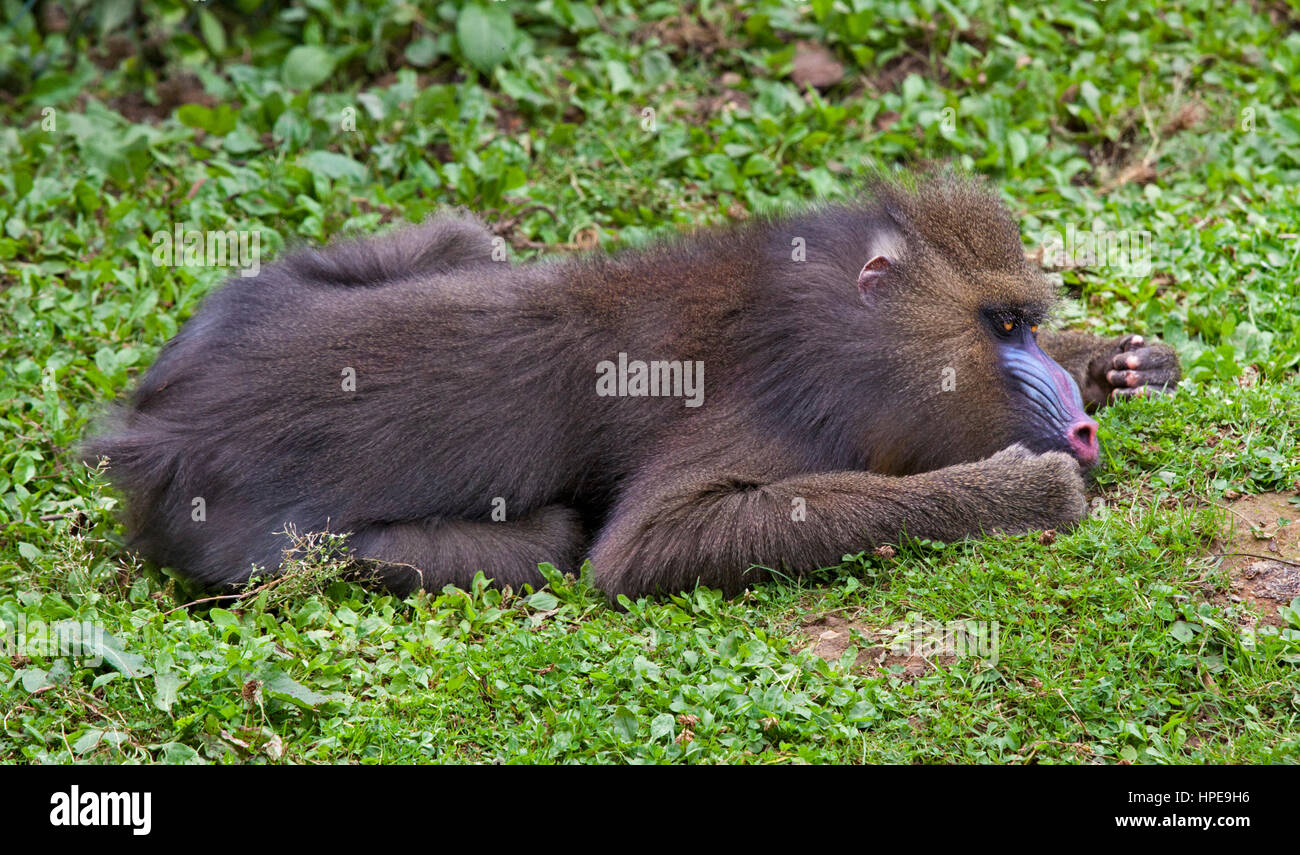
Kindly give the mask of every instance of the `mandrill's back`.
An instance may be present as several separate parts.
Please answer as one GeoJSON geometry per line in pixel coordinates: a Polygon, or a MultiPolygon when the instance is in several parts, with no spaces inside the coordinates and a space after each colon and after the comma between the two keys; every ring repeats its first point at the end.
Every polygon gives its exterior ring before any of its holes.
{"type": "Polygon", "coordinates": [[[114,410],[82,450],[87,461],[109,457],[109,477],[126,494],[132,547],[159,563],[175,566],[203,582],[222,583],[245,577],[250,561],[276,568],[287,539],[274,534],[291,524],[301,531],[348,531],[365,522],[437,515],[486,517],[496,496],[516,510],[541,502],[579,477],[592,448],[567,401],[590,386],[591,366],[564,374],[566,339],[576,331],[527,306],[526,270],[488,263],[385,280],[377,276],[330,279],[320,275],[330,253],[313,253],[268,264],[257,278],[234,278],[210,295],[149,369],[128,401],[114,410]]]}
{"type": "Polygon", "coordinates": [[[713,267],[692,273],[691,243],[615,257],[515,266],[492,261],[490,236],[472,219],[445,218],[380,238],[291,254],[248,278],[235,277],[212,293],[159,356],[126,403],[116,408],[82,450],[87,461],[109,457],[109,477],[126,495],[132,548],[206,583],[226,584],[246,577],[250,562],[274,569],[288,543],[283,529],[353,531],[366,524],[429,518],[487,519],[499,499],[513,516],[558,501],[599,512],[620,479],[686,411],[680,399],[601,398],[596,392],[597,366],[627,353],[634,359],[701,360],[720,370],[727,348],[726,314],[753,273],[740,270],[747,252],[700,252],[713,267]]]}

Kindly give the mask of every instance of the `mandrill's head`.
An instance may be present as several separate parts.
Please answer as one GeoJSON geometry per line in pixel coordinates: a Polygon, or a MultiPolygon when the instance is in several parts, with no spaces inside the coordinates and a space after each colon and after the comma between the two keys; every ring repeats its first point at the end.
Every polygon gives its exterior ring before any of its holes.
{"type": "Polygon", "coordinates": [[[1038,346],[1038,331],[1056,301],[1051,285],[1025,260],[1018,230],[1002,203],[974,179],[941,173],[910,187],[880,181],[874,188],[857,281],[865,341],[873,347],[872,372],[876,377],[905,378],[872,395],[890,422],[867,426],[872,468],[903,474],[985,457],[1017,442],[1036,452],[1064,451],[1088,468],[1098,461],[1097,424],[1085,414],[1077,383],[1038,346]]]}

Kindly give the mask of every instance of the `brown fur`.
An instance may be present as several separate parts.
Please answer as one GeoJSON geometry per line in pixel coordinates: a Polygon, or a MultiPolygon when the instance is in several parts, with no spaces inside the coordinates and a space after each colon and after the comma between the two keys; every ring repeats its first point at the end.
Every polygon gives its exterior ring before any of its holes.
{"type": "MultiPolygon", "coordinates": [[[[625,253],[518,266],[491,262],[491,234],[470,217],[450,215],[384,237],[293,255],[213,292],[85,451],[89,459],[108,456],[111,476],[127,495],[132,544],[147,556],[218,587],[241,583],[255,564],[274,571],[289,545],[283,529],[350,531],[354,555],[379,563],[394,591],[467,583],[479,569],[504,584],[541,583],[540,560],[572,571],[588,555],[603,590],[631,595],[709,585],[733,592],[777,569],[795,574],[837,563],[843,554],[913,536],[950,540],[988,532],[1070,527],[1085,514],[1080,467],[1066,452],[1079,420],[1070,385],[1023,331],[1051,312],[1052,288],[1025,263],[1016,226],[998,200],[974,180],[940,174],[915,187],[878,181],[862,200],[716,230],[625,253]],[[640,360],[703,361],[705,405],[690,409],[677,397],[597,397],[596,366],[621,354],[640,360]],[[859,273],[873,255],[888,258],[869,287],[857,288],[859,273]],[[1009,346],[990,318],[1014,318],[1017,338],[1009,346]],[[356,391],[340,390],[343,369],[356,371],[356,391]],[[195,496],[206,500],[206,520],[190,516],[195,496]],[[791,257],[800,240],[807,260],[791,257]]],[[[1088,338],[1043,336],[1079,384],[1104,382],[1118,360],[1144,353],[1126,390],[1171,383],[1165,350],[1088,338]]],[[[1098,384],[1094,404],[1111,397],[1098,384]]]]}

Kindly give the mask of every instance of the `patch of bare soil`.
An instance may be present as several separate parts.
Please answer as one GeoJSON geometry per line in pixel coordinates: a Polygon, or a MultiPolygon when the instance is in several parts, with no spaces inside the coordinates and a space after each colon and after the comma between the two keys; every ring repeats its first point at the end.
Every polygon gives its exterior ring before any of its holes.
{"type": "Polygon", "coordinates": [[[896,90],[905,78],[912,74],[916,74],[926,79],[946,86],[949,82],[949,75],[943,66],[932,63],[919,44],[910,52],[895,57],[883,64],[868,80],[868,90],[874,94],[881,94],[896,90]]]}
{"type": "Polygon", "coordinates": [[[1265,493],[1242,497],[1226,505],[1230,518],[1222,540],[1215,544],[1214,551],[1222,556],[1230,577],[1230,595],[1233,600],[1250,604],[1266,624],[1281,625],[1276,609],[1300,596],[1300,506],[1289,501],[1296,493],[1265,493]]]}
{"type": "Polygon", "coordinates": [[[191,103],[209,107],[217,106],[218,100],[204,89],[199,78],[191,72],[181,72],[156,84],[157,104],[153,104],[141,93],[133,92],[110,99],[110,105],[130,121],[134,123],[158,123],[168,118],[177,107],[191,103]]]}
{"type": "Polygon", "coordinates": [[[723,74],[719,80],[720,87],[712,94],[703,94],[692,104],[680,99],[673,100],[672,109],[673,114],[687,116],[688,120],[698,124],[705,124],[714,115],[741,110],[749,110],[751,100],[747,94],[735,88],[744,80],[737,72],[728,72],[723,74]]]}
{"type": "Polygon", "coordinates": [[[907,639],[909,632],[915,636],[915,629],[900,631],[899,627],[875,628],[864,623],[829,614],[812,619],[801,626],[800,631],[811,643],[810,652],[828,661],[838,661],[852,645],[859,649],[853,668],[856,673],[874,676],[890,675],[906,681],[910,681],[956,661],[956,655],[941,649],[927,649],[927,639],[907,639]],[[902,667],[901,673],[892,669],[902,667]]]}
{"type": "Polygon", "coordinates": [[[641,29],[641,39],[651,36],[657,37],[673,56],[679,59],[689,56],[700,56],[707,57],[719,50],[730,50],[737,46],[729,40],[720,25],[697,14],[695,9],[687,8],[682,15],[667,17],[641,29]]]}

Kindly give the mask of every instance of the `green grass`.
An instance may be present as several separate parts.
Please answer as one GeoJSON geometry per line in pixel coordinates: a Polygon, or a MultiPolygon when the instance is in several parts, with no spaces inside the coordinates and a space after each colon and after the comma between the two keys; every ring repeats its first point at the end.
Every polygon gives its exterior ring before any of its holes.
{"type": "Polygon", "coordinates": [[[386,0],[318,0],[296,7],[242,0],[235,11],[172,0],[64,4],[67,20],[38,26],[19,0],[0,0],[0,166],[0,611],[6,628],[89,620],[108,632],[97,668],[28,647],[0,657],[0,761],[561,762],[1298,762],[1300,748],[1300,603],[1279,611],[1280,626],[1245,632],[1249,605],[1232,601],[1215,550],[1225,493],[1300,490],[1300,106],[1300,12],[1283,4],[1149,3],[827,2],[700,3],[703,25],[685,27],[675,2],[403,4],[386,0]],[[991,176],[1018,217],[1030,248],[1051,228],[1149,231],[1156,257],[1149,277],[1105,266],[1062,270],[1066,324],[1157,335],[1179,347],[1189,381],[1174,399],[1119,406],[1105,413],[1094,517],[1046,545],[1033,536],[956,544],[907,543],[891,558],[868,553],[806,580],[763,585],[730,602],[709,591],[612,609],[582,581],[554,577],[544,592],[456,591],[397,600],[340,580],[326,552],[244,598],[177,608],[204,595],[123,553],[114,495],[69,452],[104,401],[123,391],[226,270],[153,265],[151,234],[172,229],[259,229],[268,256],[287,244],[373,230],[453,204],[485,212],[522,258],[597,239],[609,248],[814,198],[844,196],[871,166],[951,160],[991,176]],[[807,624],[828,614],[874,631],[917,620],[997,622],[997,657],[942,658],[917,673],[866,665],[875,634],[832,662],[813,655],[807,624]],[[845,68],[845,79],[819,94],[790,79],[796,39],[827,44],[845,68]]]}

